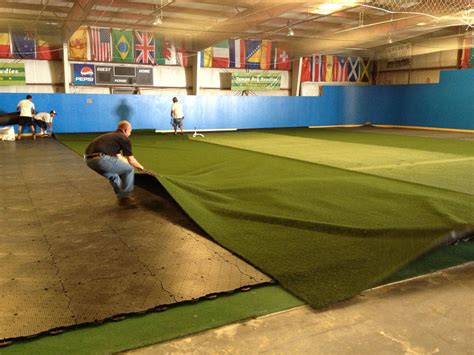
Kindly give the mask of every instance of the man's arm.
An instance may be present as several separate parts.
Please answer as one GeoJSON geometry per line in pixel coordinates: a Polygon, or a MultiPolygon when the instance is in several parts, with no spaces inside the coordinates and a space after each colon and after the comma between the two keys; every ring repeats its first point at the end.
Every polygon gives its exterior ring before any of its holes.
{"type": "Polygon", "coordinates": [[[144,167],[133,157],[135,156],[126,156],[126,158],[129,164],[133,166],[135,168],[142,171],[144,170],[144,167]]]}

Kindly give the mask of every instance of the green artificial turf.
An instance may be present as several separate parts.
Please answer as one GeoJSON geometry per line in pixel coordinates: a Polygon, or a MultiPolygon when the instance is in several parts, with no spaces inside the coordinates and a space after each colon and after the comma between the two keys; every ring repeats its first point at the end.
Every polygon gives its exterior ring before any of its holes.
{"type": "Polygon", "coordinates": [[[110,354],[126,350],[145,346],[223,325],[240,320],[272,313],[302,305],[303,303],[277,286],[266,286],[226,296],[221,296],[214,300],[195,303],[184,304],[179,307],[174,307],[162,312],[130,317],[120,322],[110,322],[84,328],[78,328],[56,336],[48,336],[17,342],[10,346],[0,350],[0,354],[110,354]]]}
{"type": "MultiPolygon", "coordinates": [[[[189,140],[185,137],[161,135],[142,134],[133,136],[134,154],[146,168],[156,172],[160,181],[186,212],[216,241],[278,280],[282,286],[314,307],[321,307],[350,297],[381,282],[393,273],[437,245],[450,230],[463,228],[474,223],[473,195],[379,177],[328,166],[189,140]]],[[[81,154],[92,136],[62,135],[59,139],[81,154]]]]}

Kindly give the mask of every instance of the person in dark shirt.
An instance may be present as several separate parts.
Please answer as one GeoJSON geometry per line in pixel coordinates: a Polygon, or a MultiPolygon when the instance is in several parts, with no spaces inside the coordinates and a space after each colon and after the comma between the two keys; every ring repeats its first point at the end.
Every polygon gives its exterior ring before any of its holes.
{"type": "Polygon", "coordinates": [[[86,149],[84,157],[86,163],[88,167],[108,179],[114,190],[118,199],[119,205],[124,206],[131,206],[135,205],[135,200],[129,195],[133,192],[134,184],[134,168],[144,171],[144,167],[134,158],[132,151],[131,143],[128,137],[131,135],[132,127],[130,123],[124,120],[119,122],[116,131],[104,134],[96,138],[90,143],[86,149]]]}

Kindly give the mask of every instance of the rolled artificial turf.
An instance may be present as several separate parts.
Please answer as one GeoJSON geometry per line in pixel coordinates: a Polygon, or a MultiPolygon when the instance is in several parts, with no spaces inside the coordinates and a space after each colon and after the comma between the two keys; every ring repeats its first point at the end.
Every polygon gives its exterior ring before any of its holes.
{"type": "MultiPolygon", "coordinates": [[[[314,307],[320,307],[349,298],[379,283],[394,272],[438,245],[449,231],[465,228],[474,224],[473,195],[366,174],[329,166],[190,140],[186,136],[182,137],[148,134],[133,135],[134,154],[145,167],[156,172],[159,180],[186,212],[217,242],[240,256],[276,279],[282,286],[314,307]]],[[[82,154],[92,136],[61,135],[60,140],[82,154]]]]}

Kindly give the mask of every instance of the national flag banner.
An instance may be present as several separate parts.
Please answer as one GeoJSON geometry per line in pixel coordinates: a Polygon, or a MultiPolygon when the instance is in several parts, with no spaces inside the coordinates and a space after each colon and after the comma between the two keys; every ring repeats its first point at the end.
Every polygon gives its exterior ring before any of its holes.
{"type": "Polygon", "coordinates": [[[333,80],[333,64],[334,56],[330,55],[326,55],[325,58],[325,81],[328,82],[332,82],[333,80]]]}
{"type": "Polygon", "coordinates": [[[111,30],[108,28],[91,27],[90,30],[92,61],[109,62],[112,60],[111,45],[111,30]]]}
{"type": "Polygon", "coordinates": [[[278,47],[277,43],[273,43],[272,56],[272,64],[271,68],[277,70],[291,70],[291,63],[288,51],[284,48],[278,47]]]}
{"type": "Polygon", "coordinates": [[[311,81],[316,82],[322,81],[321,80],[321,55],[316,55],[316,54],[311,56],[311,81]]]}
{"type": "Polygon", "coordinates": [[[245,63],[246,51],[245,40],[241,39],[233,39],[229,40],[229,56],[230,58],[229,63],[229,67],[234,68],[245,68],[245,63]]]}
{"type": "Polygon", "coordinates": [[[262,40],[261,49],[261,51],[260,68],[266,70],[271,69],[272,59],[272,42],[268,40],[262,40]]]}
{"type": "Polygon", "coordinates": [[[201,67],[210,68],[212,67],[213,63],[212,51],[212,47],[208,47],[201,52],[201,67]]]}
{"type": "Polygon", "coordinates": [[[135,33],[135,63],[148,64],[155,64],[155,41],[153,33],[149,32],[141,31],[136,30],[135,33]]]}
{"type": "Polygon", "coordinates": [[[309,57],[303,57],[302,60],[301,68],[301,72],[300,81],[302,82],[311,81],[311,58],[309,57]]]}
{"type": "Polygon", "coordinates": [[[184,48],[178,48],[177,51],[177,64],[181,66],[186,67],[188,63],[187,62],[187,58],[186,49],[184,48]]]}
{"type": "Polygon", "coordinates": [[[355,82],[359,81],[360,71],[360,63],[359,65],[360,58],[358,57],[349,57],[347,58],[348,62],[348,81],[351,82],[355,82]]]}
{"type": "Polygon", "coordinates": [[[155,50],[156,64],[163,65],[165,65],[165,59],[163,54],[164,38],[164,37],[157,34],[155,34],[155,50]]]}
{"type": "Polygon", "coordinates": [[[163,55],[165,59],[165,65],[177,65],[177,55],[176,48],[174,44],[171,40],[165,40],[164,42],[163,51],[163,55]]]}
{"type": "Polygon", "coordinates": [[[461,63],[461,67],[464,68],[474,68],[474,33],[472,32],[471,32],[464,38],[463,43],[463,47],[461,63]]]}
{"type": "Polygon", "coordinates": [[[69,40],[68,47],[68,54],[70,60],[78,60],[85,61],[88,59],[87,52],[88,41],[87,32],[87,28],[81,27],[75,31],[69,40]]]}
{"type": "Polygon", "coordinates": [[[12,32],[11,35],[12,45],[12,49],[13,57],[17,58],[28,59],[36,59],[36,43],[35,36],[34,32],[30,31],[22,31],[20,32],[12,32]]]}
{"type": "Polygon", "coordinates": [[[217,68],[228,68],[229,66],[229,44],[228,40],[224,40],[212,46],[212,67],[217,68]]]}
{"type": "Polygon", "coordinates": [[[372,62],[370,59],[366,59],[360,58],[360,70],[359,81],[362,82],[368,82],[370,81],[371,73],[371,68],[372,62]]]}
{"type": "Polygon", "coordinates": [[[334,56],[333,63],[333,81],[338,82],[343,82],[347,81],[347,71],[346,58],[341,56],[334,56]]]}
{"type": "Polygon", "coordinates": [[[44,33],[37,33],[37,59],[48,60],[60,60],[62,57],[62,46],[59,37],[44,33]]]}
{"type": "Polygon", "coordinates": [[[113,59],[114,62],[133,63],[134,61],[133,38],[133,34],[131,30],[124,30],[112,29],[113,59]]]}
{"type": "Polygon", "coordinates": [[[249,69],[260,69],[261,53],[261,41],[257,40],[247,40],[246,43],[246,68],[249,69]]]}
{"type": "Polygon", "coordinates": [[[11,58],[11,53],[10,36],[9,32],[0,32],[0,58],[11,58]]]}

